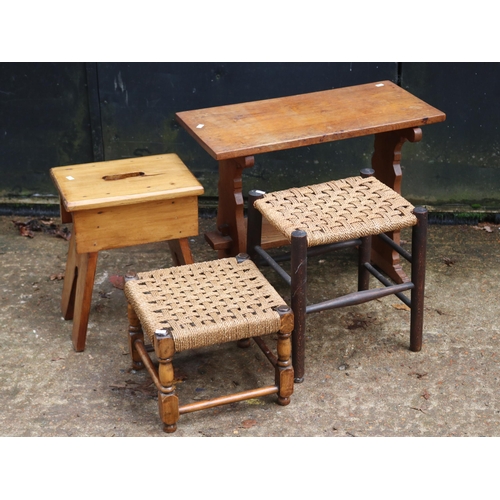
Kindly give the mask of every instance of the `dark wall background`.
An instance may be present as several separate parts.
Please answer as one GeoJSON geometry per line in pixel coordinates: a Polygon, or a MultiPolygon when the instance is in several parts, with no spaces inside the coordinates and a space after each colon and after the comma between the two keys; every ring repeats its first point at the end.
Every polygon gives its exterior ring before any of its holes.
{"type": "Polygon", "coordinates": [[[442,123],[423,128],[423,140],[419,143],[405,145],[405,159],[404,182],[407,196],[414,200],[422,200],[431,204],[479,204],[498,212],[500,207],[500,63],[412,63],[403,65],[402,87],[447,113],[447,120],[442,123]]]}
{"type": "Polygon", "coordinates": [[[39,193],[54,193],[48,170],[53,166],[76,163],[92,159],[92,143],[89,125],[89,102],[86,84],[85,64],[58,64],[36,63],[28,64],[0,63],[0,193],[5,194],[23,196],[39,193]]]}
{"type": "MultiPolygon", "coordinates": [[[[0,194],[4,202],[51,198],[57,196],[49,175],[50,167],[153,154],[176,152],[205,186],[205,200],[217,196],[217,164],[175,121],[174,114],[178,111],[290,95],[387,79],[400,83],[403,87],[447,114],[447,122],[423,128],[423,141],[405,145],[403,151],[403,193],[413,201],[436,205],[480,205],[495,210],[500,206],[500,148],[497,129],[500,110],[497,86],[500,69],[499,63],[0,63],[0,194]]],[[[355,139],[257,156],[255,168],[245,170],[244,190],[258,187],[271,190],[358,174],[359,169],[370,164],[373,137],[355,139]]]]}

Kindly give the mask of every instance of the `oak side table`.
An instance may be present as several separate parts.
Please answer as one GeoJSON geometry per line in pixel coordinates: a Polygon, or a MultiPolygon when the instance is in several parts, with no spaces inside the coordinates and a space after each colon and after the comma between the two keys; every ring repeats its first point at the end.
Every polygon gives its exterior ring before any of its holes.
{"type": "Polygon", "coordinates": [[[75,351],[84,351],[97,261],[98,251],[168,240],[175,265],[190,264],[193,260],[187,238],[198,235],[198,196],[204,193],[203,187],[175,153],[52,168],[50,173],[60,195],[61,218],[63,223],[74,223],[68,252],[61,304],[63,316],[66,320],[73,319],[72,341],[75,351]]]}
{"type": "MultiPolygon", "coordinates": [[[[263,153],[370,135],[374,135],[374,151],[372,157],[372,165],[376,177],[397,192],[401,193],[401,150],[404,142],[419,142],[423,135],[420,127],[444,121],[446,115],[390,81],[380,81],[365,84],[285,97],[180,112],[176,113],[176,119],[208,153],[219,162],[219,169],[217,229],[204,235],[212,247],[219,251],[219,257],[229,256],[246,251],[246,236],[242,179],[242,170],[254,166],[254,156],[263,153]]],[[[399,254],[391,248],[387,251],[374,242],[371,260],[398,283],[408,280],[400,265],[399,254]]],[[[269,232],[270,227],[263,226],[262,241],[263,249],[284,244],[286,240],[269,232]]],[[[399,244],[399,232],[394,232],[391,237],[399,244]]]]}

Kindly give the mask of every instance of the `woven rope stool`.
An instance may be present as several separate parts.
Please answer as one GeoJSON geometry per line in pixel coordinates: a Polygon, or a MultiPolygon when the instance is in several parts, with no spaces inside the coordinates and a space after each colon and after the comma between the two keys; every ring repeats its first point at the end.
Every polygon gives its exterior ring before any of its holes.
{"type": "Polygon", "coordinates": [[[421,351],[422,342],[427,220],[427,210],[421,207],[415,208],[400,195],[376,179],[372,169],[361,170],[361,176],[267,194],[261,191],[251,191],[249,195],[247,251],[253,260],[264,259],[291,287],[291,303],[295,323],[292,339],[292,357],[296,383],[303,381],[305,369],[305,327],[307,314],[361,303],[394,294],[411,309],[410,340],[410,350],[421,351]],[[358,291],[319,303],[307,305],[306,295],[307,285],[307,256],[348,247],[359,247],[358,291]],[[370,264],[372,235],[378,237],[411,263],[411,277],[406,283],[394,284],[370,264]],[[291,244],[291,275],[287,274],[278,263],[278,259],[271,257],[261,246],[262,217],[266,218],[274,227],[283,233],[291,244]],[[412,254],[408,253],[384,233],[400,230],[412,226],[412,254]],[[383,284],[383,288],[368,289],[371,274],[383,284]],[[412,290],[410,299],[402,292],[412,290]]]}
{"type": "Polygon", "coordinates": [[[288,405],[293,391],[294,379],[291,358],[291,334],[294,324],[291,310],[245,253],[235,257],[140,273],[133,279],[126,282],[124,290],[128,301],[129,331],[129,344],[134,369],[146,367],[158,389],[159,412],[166,432],[175,432],[179,415],[186,413],[271,394],[278,393],[278,405],[288,405]],[[233,341],[242,341],[243,345],[248,338],[253,338],[275,368],[275,380],[273,385],[245,391],[230,395],[180,406],[175,392],[172,359],[176,352],[233,341]],[[276,357],[259,336],[278,333],[276,357]],[[153,345],[160,366],[157,371],[144,344],[144,332],[153,345]]]}

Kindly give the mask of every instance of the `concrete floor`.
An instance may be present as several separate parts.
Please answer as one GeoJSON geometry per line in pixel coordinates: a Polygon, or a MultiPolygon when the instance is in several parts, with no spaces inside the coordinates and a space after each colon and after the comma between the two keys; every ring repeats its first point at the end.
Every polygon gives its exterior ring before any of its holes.
{"type": "MultiPolygon", "coordinates": [[[[171,265],[171,260],[165,243],[100,252],[85,352],[74,353],[70,338],[72,324],[61,318],[60,301],[68,241],[49,233],[35,232],[33,238],[21,236],[12,220],[30,220],[25,217],[0,217],[1,292],[0,325],[0,435],[5,436],[155,436],[163,437],[200,436],[331,436],[500,436],[500,401],[498,382],[500,375],[500,332],[498,299],[500,295],[500,232],[498,226],[483,227],[431,225],[429,235],[424,337],[424,348],[419,354],[408,351],[409,312],[392,296],[360,306],[311,315],[308,319],[306,380],[296,386],[290,406],[279,407],[272,396],[181,416],[175,435],[163,433],[157,410],[156,393],[146,372],[131,372],[128,354],[126,304],[122,291],[112,285],[112,276],[171,265]]],[[[256,346],[244,350],[228,344],[176,356],[179,399],[183,402],[207,398],[273,382],[272,368],[256,346]]],[[[344,251],[310,260],[310,294],[314,300],[355,289],[355,253],[344,251]]],[[[196,261],[217,258],[201,236],[192,239],[192,250],[196,261]]],[[[214,220],[201,219],[200,232],[214,227],[214,220]]],[[[283,286],[272,276],[271,281],[284,294],[283,286]]]]}

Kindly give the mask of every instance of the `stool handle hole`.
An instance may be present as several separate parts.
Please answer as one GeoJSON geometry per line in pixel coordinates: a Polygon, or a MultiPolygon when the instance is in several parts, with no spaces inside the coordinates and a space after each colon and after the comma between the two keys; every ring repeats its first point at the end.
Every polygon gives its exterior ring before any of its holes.
{"type": "Polygon", "coordinates": [[[141,177],[145,175],[145,173],[143,172],[133,172],[129,173],[119,174],[113,175],[109,175],[103,176],[103,180],[108,181],[121,180],[126,178],[135,177],[141,177]]]}

